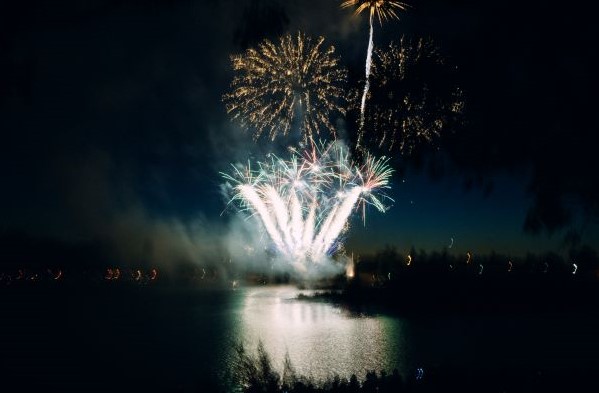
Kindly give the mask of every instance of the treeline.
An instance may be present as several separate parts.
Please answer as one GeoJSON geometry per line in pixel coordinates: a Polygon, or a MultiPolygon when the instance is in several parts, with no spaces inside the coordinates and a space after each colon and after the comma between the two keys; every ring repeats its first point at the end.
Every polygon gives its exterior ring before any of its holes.
{"type": "Polygon", "coordinates": [[[459,254],[450,253],[447,249],[428,253],[423,250],[416,251],[413,247],[408,253],[399,252],[394,246],[388,246],[374,254],[363,257],[356,263],[355,274],[374,276],[377,282],[383,282],[402,274],[426,274],[462,276],[486,276],[490,275],[499,276],[559,276],[563,277],[572,276],[591,278],[595,279],[599,273],[599,256],[593,248],[585,246],[570,252],[568,258],[553,252],[541,254],[534,254],[530,253],[522,257],[502,254],[493,252],[489,254],[478,254],[474,252],[459,254]]]}
{"type": "Polygon", "coordinates": [[[446,251],[429,253],[412,249],[408,254],[398,252],[395,247],[388,247],[373,255],[356,261],[352,276],[337,285],[338,290],[322,292],[310,297],[335,302],[358,312],[387,312],[405,314],[448,313],[508,313],[551,312],[557,310],[572,312],[595,312],[599,299],[599,258],[593,249],[584,247],[567,259],[553,253],[515,257],[493,253],[487,255],[467,254],[452,254],[446,251]]]}

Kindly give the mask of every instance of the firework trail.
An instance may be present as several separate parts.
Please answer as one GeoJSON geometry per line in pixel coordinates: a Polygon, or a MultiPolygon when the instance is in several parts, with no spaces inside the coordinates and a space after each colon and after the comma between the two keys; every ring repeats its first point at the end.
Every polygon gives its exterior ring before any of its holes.
{"type": "Polygon", "coordinates": [[[338,238],[348,227],[348,220],[357,207],[361,206],[363,213],[367,203],[383,213],[387,208],[385,201],[393,201],[381,191],[389,188],[389,180],[393,171],[388,165],[388,159],[367,156],[364,165],[356,165],[350,161],[348,151],[339,141],[327,144],[315,145],[301,153],[294,149],[290,160],[284,160],[270,153],[268,161],[258,162],[254,168],[250,163],[244,167],[234,166],[231,174],[221,173],[231,194],[231,202],[237,205],[244,211],[258,219],[280,256],[293,265],[304,271],[312,265],[323,264],[340,246],[338,238]]]}
{"type": "Polygon", "coordinates": [[[314,136],[325,130],[335,136],[335,128],[330,120],[336,116],[345,115],[345,91],[344,87],[348,72],[339,65],[339,58],[335,56],[335,50],[333,46],[323,49],[324,37],[314,40],[299,32],[294,38],[289,34],[282,36],[277,44],[265,39],[256,49],[250,48],[245,53],[231,57],[233,68],[236,74],[231,84],[231,92],[223,96],[227,112],[235,120],[246,130],[252,129],[256,139],[266,132],[273,141],[279,134],[286,135],[297,125],[304,141],[313,140],[314,136]]]}
{"type": "Polygon", "coordinates": [[[371,12],[369,20],[370,27],[369,34],[369,40],[367,52],[365,71],[365,84],[361,100],[360,119],[360,130],[363,130],[365,118],[365,113],[366,99],[368,92],[370,88],[370,80],[372,60],[373,44],[373,15],[371,12]]]}
{"type": "Polygon", "coordinates": [[[346,0],[341,4],[341,8],[356,7],[355,12],[355,16],[365,10],[369,10],[369,40],[365,68],[365,85],[361,99],[360,120],[359,126],[358,145],[359,146],[362,138],[365,120],[365,113],[366,101],[370,87],[370,80],[373,48],[374,46],[373,39],[374,29],[373,24],[375,13],[378,18],[380,24],[389,19],[399,19],[398,15],[395,9],[404,10],[409,6],[401,2],[390,0],[346,0]]]}
{"type": "MultiPolygon", "coordinates": [[[[450,67],[433,42],[425,39],[412,40],[402,37],[398,45],[392,42],[385,50],[376,48],[372,61],[372,90],[369,95],[369,109],[365,116],[368,124],[362,130],[377,130],[369,134],[372,140],[378,147],[390,150],[396,147],[402,152],[409,153],[421,142],[430,144],[440,137],[441,132],[461,123],[465,105],[463,93],[457,81],[455,67],[450,67]]],[[[350,108],[358,109],[359,91],[355,90],[351,95],[350,108]]]]}

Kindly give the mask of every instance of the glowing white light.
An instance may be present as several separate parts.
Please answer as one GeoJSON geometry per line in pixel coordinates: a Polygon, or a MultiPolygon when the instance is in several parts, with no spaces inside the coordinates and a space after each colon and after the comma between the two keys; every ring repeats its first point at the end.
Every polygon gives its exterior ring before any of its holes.
{"type": "Polygon", "coordinates": [[[232,194],[231,202],[237,202],[242,209],[259,220],[279,254],[300,270],[304,269],[307,262],[319,264],[338,249],[338,238],[347,228],[348,219],[358,206],[371,205],[383,212],[388,208],[383,201],[392,199],[383,194],[376,196],[375,191],[389,188],[389,179],[393,171],[388,165],[388,158],[375,159],[368,154],[363,165],[358,166],[351,162],[346,148],[338,142],[312,148],[301,155],[293,150],[291,160],[282,160],[271,153],[269,161],[257,163],[258,169],[253,170],[250,165],[242,169],[233,165],[234,174],[222,174],[227,181],[232,194]]]}

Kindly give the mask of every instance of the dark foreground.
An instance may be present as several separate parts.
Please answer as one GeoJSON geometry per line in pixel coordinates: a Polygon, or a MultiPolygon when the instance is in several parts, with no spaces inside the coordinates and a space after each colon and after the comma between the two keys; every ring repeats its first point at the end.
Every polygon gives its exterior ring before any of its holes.
{"type": "Polygon", "coordinates": [[[244,392],[293,392],[297,393],[312,392],[439,392],[597,392],[597,369],[524,370],[508,369],[480,369],[476,371],[455,369],[448,367],[441,369],[428,369],[418,368],[412,375],[402,376],[396,369],[392,373],[369,371],[362,380],[355,375],[348,378],[335,376],[325,381],[316,381],[296,373],[290,360],[286,358],[282,372],[276,371],[268,354],[260,344],[255,354],[250,354],[242,347],[237,347],[237,357],[233,368],[237,386],[241,386],[244,392]]]}
{"type": "Polygon", "coordinates": [[[0,288],[0,308],[2,315],[0,327],[0,392],[178,392],[219,391],[223,365],[216,362],[225,339],[227,306],[232,302],[228,291],[210,291],[184,290],[141,287],[57,287],[36,288],[24,287],[0,288]],[[196,310],[202,310],[199,318],[196,310]]]}

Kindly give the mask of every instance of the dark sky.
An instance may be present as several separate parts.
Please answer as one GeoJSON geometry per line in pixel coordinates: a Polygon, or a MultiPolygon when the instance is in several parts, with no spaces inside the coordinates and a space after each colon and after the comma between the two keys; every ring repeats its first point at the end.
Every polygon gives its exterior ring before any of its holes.
{"type": "MultiPolygon", "coordinates": [[[[368,30],[366,20],[338,7],[338,0],[235,0],[215,1],[140,0],[72,1],[25,1],[0,3],[0,234],[4,248],[18,238],[37,238],[71,246],[85,244],[107,256],[126,260],[147,259],[183,260],[214,251],[214,237],[229,230],[231,214],[220,215],[226,203],[221,193],[219,171],[227,170],[228,164],[282,148],[281,144],[256,143],[227,118],[221,99],[232,78],[229,56],[264,39],[300,29],[313,36],[324,35],[352,74],[362,73],[368,30]]],[[[410,156],[392,155],[397,170],[391,194],[397,202],[385,216],[369,210],[365,228],[357,218],[347,236],[348,251],[367,252],[393,243],[403,250],[411,246],[438,251],[454,241],[454,252],[498,252],[510,254],[552,251],[564,253],[572,246],[599,246],[598,213],[599,204],[597,92],[597,23],[585,2],[571,2],[556,9],[546,2],[412,0],[413,7],[398,20],[376,27],[375,42],[380,47],[403,35],[432,38],[456,67],[467,99],[466,124],[441,140],[438,151],[421,150],[410,156]]]]}

